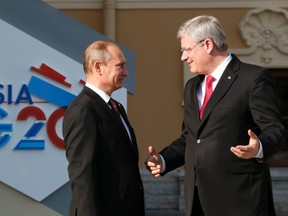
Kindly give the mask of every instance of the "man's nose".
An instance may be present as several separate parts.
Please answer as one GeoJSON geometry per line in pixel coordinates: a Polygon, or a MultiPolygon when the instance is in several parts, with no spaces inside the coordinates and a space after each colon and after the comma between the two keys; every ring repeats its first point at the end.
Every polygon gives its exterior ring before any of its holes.
{"type": "Polygon", "coordinates": [[[188,55],[184,50],[181,55],[181,61],[186,61],[188,59],[188,55]]]}
{"type": "Polygon", "coordinates": [[[123,75],[128,76],[128,71],[126,67],[125,67],[123,71],[123,75]]]}

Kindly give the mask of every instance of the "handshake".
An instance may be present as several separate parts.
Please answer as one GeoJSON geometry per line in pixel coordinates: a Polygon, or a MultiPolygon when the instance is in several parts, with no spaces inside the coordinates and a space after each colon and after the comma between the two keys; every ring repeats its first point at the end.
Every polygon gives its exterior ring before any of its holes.
{"type": "Polygon", "coordinates": [[[161,173],[162,171],[163,173],[163,161],[162,157],[158,154],[154,148],[155,147],[149,146],[148,149],[149,153],[150,153],[145,162],[146,167],[154,177],[159,177],[161,173]]]}

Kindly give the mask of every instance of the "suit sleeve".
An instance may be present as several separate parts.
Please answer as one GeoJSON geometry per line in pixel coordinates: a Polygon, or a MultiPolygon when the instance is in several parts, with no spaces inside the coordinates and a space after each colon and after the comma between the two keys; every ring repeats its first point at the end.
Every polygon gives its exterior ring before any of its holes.
{"type": "Polygon", "coordinates": [[[258,137],[261,141],[263,148],[264,160],[270,159],[269,158],[280,149],[285,142],[286,138],[286,129],[282,123],[281,115],[279,110],[277,98],[275,93],[275,89],[274,82],[268,70],[262,69],[260,75],[255,79],[254,84],[252,88],[249,100],[249,104],[250,108],[254,121],[261,131],[258,137]]]}
{"type": "Polygon", "coordinates": [[[164,159],[165,161],[166,166],[166,170],[161,174],[164,175],[169,172],[185,164],[185,156],[186,140],[187,132],[183,122],[182,132],[181,136],[177,139],[170,145],[162,150],[160,153],[164,159]]]}
{"type": "Polygon", "coordinates": [[[99,199],[98,194],[97,179],[95,174],[96,170],[95,163],[95,156],[97,152],[96,140],[97,138],[97,129],[95,119],[90,111],[87,107],[80,105],[75,105],[70,107],[65,116],[63,122],[63,132],[67,159],[69,163],[68,167],[68,171],[73,193],[73,204],[79,216],[90,215],[99,215],[99,205],[98,203],[99,199]]]}

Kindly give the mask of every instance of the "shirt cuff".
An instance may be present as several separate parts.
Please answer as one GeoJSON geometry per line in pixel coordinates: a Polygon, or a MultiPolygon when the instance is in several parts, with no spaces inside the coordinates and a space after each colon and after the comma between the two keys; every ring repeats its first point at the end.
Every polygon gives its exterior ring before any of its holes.
{"type": "Polygon", "coordinates": [[[263,153],[263,149],[261,141],[258,139],[259,145],[259,150],[256,156],[254,157],[256,158],[263,159],[264,155],[263,153]]]}
{"type": "Polygon", "coordinates": [[[162,163],[162,167],[160,173],[163,173],[166,169],[166,163],[162,155],[160,154],[159,153],[162,163]]]}

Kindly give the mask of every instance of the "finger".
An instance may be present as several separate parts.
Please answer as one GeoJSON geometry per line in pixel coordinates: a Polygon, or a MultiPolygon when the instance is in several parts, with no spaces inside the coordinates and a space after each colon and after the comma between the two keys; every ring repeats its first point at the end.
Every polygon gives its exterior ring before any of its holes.
{"type": "Polygon", "coordinates": [[[237,146],[235,147],[231,147],[230,150],[233,154],[240,158],[244,159],[248,159],[254,156],[255,154],[253,150],[254,149],[248,146],[237,146]]]}
{"type": "Polygon", "coordinates": [[[156,177],[160,177],[160,174],[155,174],[152,176],[156,177]]]}
{"type": "Polygon", "coordinates": [[[235,147],[231,147],[230,150],[232,152],[236,155],[238,155],[236,156],[240,155],[241,151],[239,150],[235,147]]]}
{"type": "Polygon", "coordinates": [[[150,146],[149,145],[148,150],[151,155],[156,155],[157,153],[155,149],[153,148],[155,147],[150,146]]]}
{"type": "Polygon", "coordinates": [[[230,150],[233,154],[240,158],[245,158],[245,153],[237,148],[235,147],[231,147],[230,150]]]}
{"type": "Polygon", "coordinates": [[[257,135],[253,132],[252,131],[250,128],[248,131],[248,136],[249,134],[250,138],[257,140],[258,139],[257,135]]]}
{"type": "Polygon", "coordinates": [[[161,166],[159,165],[154,164],[156,165],[150,166],[151,171],[152,170],[158,170],[156,169],[160,170],[161,168],[161,166]]]}
{"type": "Polygon", "coordinates": [[[149,167],[156,167],[156,164],[155,163],[151,161],[147,161],[146,165],[149,167]]]}
{"type": "Polygon", "coordinates": [[[234,148],[238,150],[238,152],[244,152],[249,151],[249,145],[239,145],[234,148]]]}
{"type": "Polygon", "coordinates": [[[154,169],[156,170],[152,170],[150,171],[152,175],[156,176],[155,177],[160,175],[160,170],[158,169],[154,169]]]}

